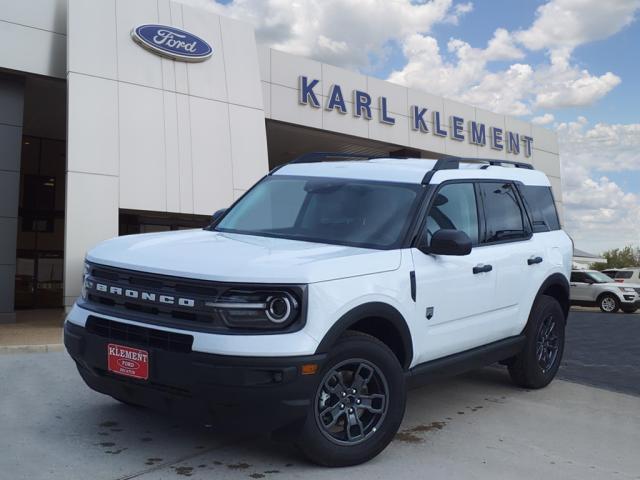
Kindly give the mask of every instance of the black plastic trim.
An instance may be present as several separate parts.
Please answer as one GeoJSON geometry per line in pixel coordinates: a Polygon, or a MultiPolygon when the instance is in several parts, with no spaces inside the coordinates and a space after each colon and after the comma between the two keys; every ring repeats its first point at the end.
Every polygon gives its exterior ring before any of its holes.
{"type": "Polygon", "coordinates": [[[408,368],[413,358],[413,347],[411,334],[408,326],[404,318],[400,312],[389,304],[378,302],[371,302],[357,306],[345,314],[335,323],[325,335],[316,350],[316,354],[327,353],[344,332],[359,321],[368,318],[381,318],[389,322],[399,334],[404,350],[404,357],[403,368],[408,368]]]}
{"type": "Polygon", "coordinates": [[[416,301],[416,289],[417,291],[416,278],[415,271],[410,271],[410,279],[411,293],[411,297],[414,302],[416,301]]]}
{"type": "Polygon", "coordinates": [[[258,357],[221,355],[198,352],[172,352],[131,342],[117,342],[134,347],[138,346],[149,352],[149,379],[145,381],[116,375],[108,371],[106,350],[109,340],[91,333],[80,326],[65,321],[64,330],[64,341],[66,349],[75,362],[85,383],[94,390],[132,404],[144,406],[201,423],[211,423],[221,427],[241,428],[251,430],[269,431],[304,419],[306,415],[318,381],[317,374],[302,375],[301,366],[307,364],[317,364],[319,373],[326,359],[324,354],[286,357],[258,357]]]}
{"type": "Polygon", "coordinates": [[[522,349],[527,338],[523,335],[518,335],[475,348],[417,365],[410,369],[406,374],[408,387],[413,388],[421,386],[435,379],[457,375],[475,369],[509,358],[519,353],[522,349]]]}
{"type": "Polygon", "coordinates": [[[569,282],[563,274],[559,273],[554,273],[545,279],[538,291],[534,299],[534,305],[538,298],[547,290],[551,287],[556,286],[560,287],[563,291],[565,296],[565,301],[566,305],[561,305],[566,320],[568,318],[570,303],[571,305],[570,296],[570,287],[569,282]]]}

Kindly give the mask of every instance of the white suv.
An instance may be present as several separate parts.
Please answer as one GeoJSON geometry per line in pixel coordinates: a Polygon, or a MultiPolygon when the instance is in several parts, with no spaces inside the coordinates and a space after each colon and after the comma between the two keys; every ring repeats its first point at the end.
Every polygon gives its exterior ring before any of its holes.
{"type": "Polygon", "coordinates": [[[629,283],[640,284],[640,268],[624,268],[617,270],[615,277],[615,281],[621,283],[629,283]]]}
{"type": "Polygon", "coordinates": [[[615,313],[620,309],[626,313],[635,313],[640,307],[640,284],[626,284],[618,283],[602,272],[591,270],[575,270],[571,272],[570,281],[570,299],[572,305],[585,306],[596,306],[606,313],[615,313]]]}
{"type": "Polygon", "coordinates": [[[515,384],[529,388],[545,387],[555,376],[563,353],[565,325],[569,309],[569,280],[573,243],[560,227],[548,178],[527,164],[492,160],[365,159],[339,154],[311,154],[272,171],[226,211],[216,213],[210,226],[201,230],[126,236],[101,243],[87,254],[82,295],[65,320],[65,345],[88,386],[123,402],[194,416],[197,420],[220,425],[267,428],[294,439],[304,453],[319,465],[342,466],[362,463],[380,453],[393,438],[403,419],[407,387],[496,362],[505,363],[515,384]]]}

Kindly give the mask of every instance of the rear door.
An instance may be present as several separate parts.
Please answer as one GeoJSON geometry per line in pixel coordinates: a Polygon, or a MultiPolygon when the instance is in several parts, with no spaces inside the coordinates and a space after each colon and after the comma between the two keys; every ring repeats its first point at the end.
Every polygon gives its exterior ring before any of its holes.
{"type": "Polygon", "coordinates": [[[496,275],[495,270],[474,273],[474,267],[491,264],[493,259],[491,252],[486,249],[478,248],[480,225],[475,183],[468,182],[451,182],[440,185],[425,219],[422,235],[428,245],[433,234],[440,229],[455,229],[464,231],[472,239],[473,247],[471,253],[465,256],[436,255],[426,254],[416,248],[411,249],[414,264],[416,284],[416,296],[415,325],[419,326],[415,339],[417,363],[423,362],[466,350],[496,340],[496,333],[492,320],[493,299],[495,291],[496,275]]]}
{"type": "Polygon", "coordinates": [[[541,244],[534,239],[528,217],[515,183],[497,180],[478,182],[479,196],[482,206],[484,228],[480,239],[480,249],[489,253],[496,278],[496,288],[492,305],[492,329],[498,338],[503,338],[517,334],[521,328],[523,312],[530,307],[526,304],[532,288],[537,290],[542,283],[535,276],[537,264],[530,264],[528,259],[544,258],[544,253],[541,244]]]}

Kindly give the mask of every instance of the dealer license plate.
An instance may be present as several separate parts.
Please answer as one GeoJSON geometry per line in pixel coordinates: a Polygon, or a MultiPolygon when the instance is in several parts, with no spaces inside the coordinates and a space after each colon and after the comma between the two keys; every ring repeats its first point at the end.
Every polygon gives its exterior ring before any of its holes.
{"type": "Polygon", "coordinates": [[[108,370],[112,373],[138,379],[147,380],[149,376],[149,355],[147,351],[133,348],[116,344],[107,344],[108,366],[108,370]]]}

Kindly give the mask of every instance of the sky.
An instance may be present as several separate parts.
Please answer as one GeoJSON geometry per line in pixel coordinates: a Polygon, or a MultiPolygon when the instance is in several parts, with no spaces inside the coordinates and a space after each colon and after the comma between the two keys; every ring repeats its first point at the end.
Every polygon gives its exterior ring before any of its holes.
{"type": "Polygon", "coordinates": [[[563,180],[564,227],[574,240],[577,248],[595,253],[627,245],[640,246],[640,51],[639,0],[217,0],[182,0],[254,24],[259,43],[498,112],[516,116],[556,131],[559,138],[563,180]]]}

